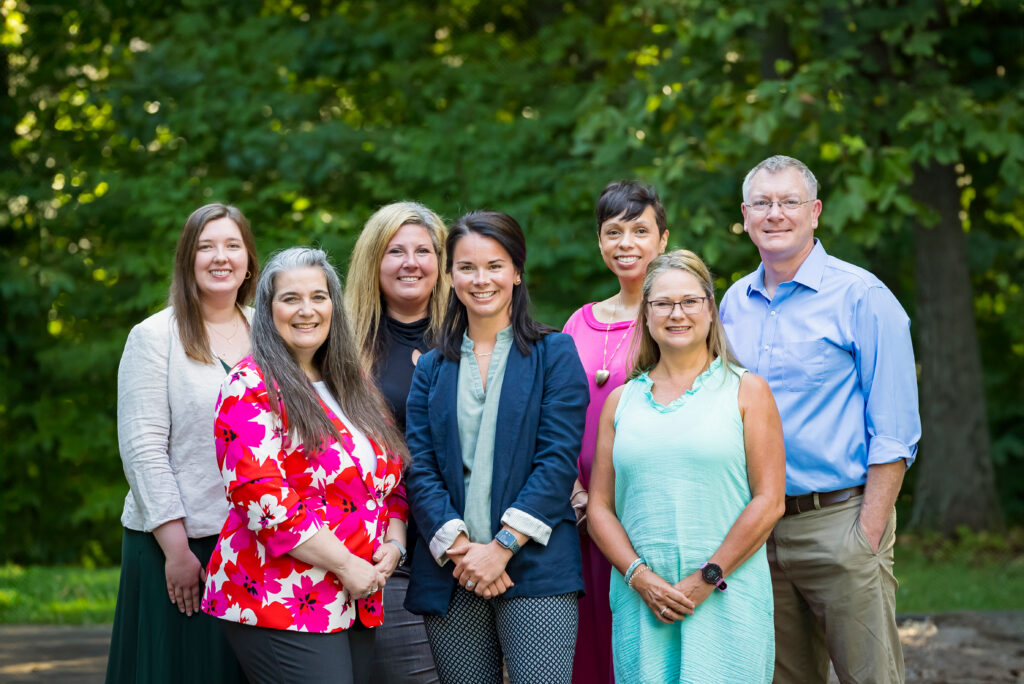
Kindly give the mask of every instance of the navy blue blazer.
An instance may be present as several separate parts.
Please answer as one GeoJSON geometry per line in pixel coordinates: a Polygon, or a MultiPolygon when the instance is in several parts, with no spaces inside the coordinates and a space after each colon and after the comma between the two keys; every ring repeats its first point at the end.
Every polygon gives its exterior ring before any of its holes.
{"type": "MultiPolygon", "coordinates": [[[[577,474],[577,463],[589,398],[588,383],[571,336],[554,332],[531,346],[530,354],[523,355],[515,345],[510,349],[500,396],[495,440],[491,498],[492,535],[501,528],[500,516],[512,505],[549,525],[553,529],[547,546],[528,540],[505,568],[515,585],[502,596],[549,596],[582,591],[581,555],[574,514],[568,500],[577,474]]],[[[407,402],[407,441],[412,458],[406,477],[407,497],[419,531],[405,607],[415,614],[445,615],[456,584],[451,561],[441,568],[429,552],[428,542],[447,521],[461,519],[465,508],[465,482],[457,418],[458,363],[445,360],[436,349],[419,358],[407,402]]]]}

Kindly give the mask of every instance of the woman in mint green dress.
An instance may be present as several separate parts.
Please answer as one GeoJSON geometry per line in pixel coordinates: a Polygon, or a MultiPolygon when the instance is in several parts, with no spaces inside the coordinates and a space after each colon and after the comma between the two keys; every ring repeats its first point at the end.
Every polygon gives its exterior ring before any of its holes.
{"type": "Polygon", "coordinates": [[[765,380],[731,363],[707,267],[694,253],[681,250],[658,257],[647,270],[638,325],[638,350],[629,381],[609,395],[600,420],[588,510],[590,535],[613,565],[610,596],[614,668],[617,684],[684,682],[771,682],[773,670],[774,640],[772,588],[764,544],[784,506],[784,449],[780,417],[765,380]]]}

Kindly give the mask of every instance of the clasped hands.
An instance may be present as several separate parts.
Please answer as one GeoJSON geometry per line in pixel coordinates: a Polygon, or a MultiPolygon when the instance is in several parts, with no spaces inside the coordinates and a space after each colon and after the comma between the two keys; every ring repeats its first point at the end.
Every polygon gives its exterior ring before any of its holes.
{"type": "Polygon", "coordinates": [[[373,565],[374,569],[382,573],[386,578],[390,578],[393,573],[401,561],[401,552],[394,543],[383,542],[372,555],[373,565]]]}
{"type": "Polygon", "coordinates": [[[481,597],[488,599],[501,595],[514,585],[505,569],[513,553],[493,540],[486,544],[470,542],[464,535],[460,535],[446,553],[455,564],[453,575],[461,586],[481,597]]]}
{"type": "Polygon", "coordinates": [[[354,554],[349,554],[343,564],[335,570],[336,574],[354,598],[368,598],[384,587],[401,560],[401,552],[394,544],[382,543],[372,555],[373,564],[354,554]]]}
{"type": "Polygon", "coordinates": [[[673,586],[651,570],[648,569],[633,578],[633,589],[636,590],[657,619],[664,624],[671,624],[693,614],[695,610],[711,593],[716,588],[704,581],[699,570],[692,573],[673,586]]]}

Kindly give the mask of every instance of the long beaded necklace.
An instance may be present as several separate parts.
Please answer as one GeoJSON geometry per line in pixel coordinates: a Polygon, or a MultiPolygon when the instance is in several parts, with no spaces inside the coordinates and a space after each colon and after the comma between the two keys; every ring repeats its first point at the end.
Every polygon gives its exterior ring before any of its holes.
{"type": "MultiPolygon", "coordinates": [[[[619,296],[617,296],[615,305],[613,310],[612,321],[606,324],[603,353],[602,367],[594,372],[594,376],[595,382],[598,387],[602,387],[608,380],[610,376],[610,371],[608,368],[608,358],[607,354],[608,338],[611,326],[616,321],[619,302],[619,296]]],[[[613,351],[612,356],[613,359],[626,338],[631,334],[635,321],[630,321],[629,325],[619,340],[613,351]]]]}

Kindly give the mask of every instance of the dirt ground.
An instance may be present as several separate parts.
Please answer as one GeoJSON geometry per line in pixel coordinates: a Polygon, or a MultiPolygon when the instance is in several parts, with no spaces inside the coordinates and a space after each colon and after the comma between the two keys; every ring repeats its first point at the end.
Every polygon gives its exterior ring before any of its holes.
{"type": "Polygon", "coordinates": [[[15,684],[34,682],[52,682],[62,684],[89,684],[103,682],[111,631],[111,625],[83,626],[30,625],[0,625],[0,682],[15,684]]]}
{"type": "Polygon", "coordinates": [[[1024,611],[1001,611],[997,612],[960,612],[905,618],[900,622],[900,632],[904,650],[907,682],[918,682],[960,684],[987,682],[1007,682],[1024,683],[1024,611]]]}
{"type": "MultiPolygon", "coordinates": [[[[942,684],[968,684],[994,682],[1024,684],[1024,611],[970,612],[947,613],[928,616],[901,616],[900,629],[905,654],[907,682],[942,684]]],[[[111,626],[64,626],[26,625],[22,626],[0,626],[0,682],[11,683],[95,684],[103,681],[111,626]]]]}

